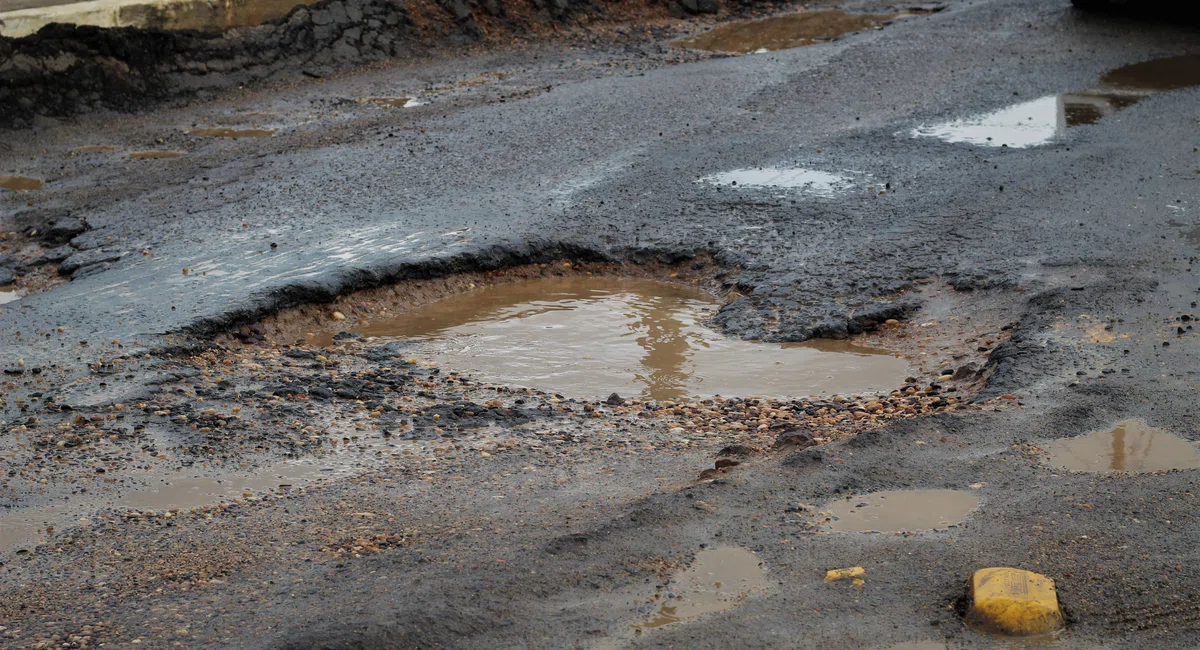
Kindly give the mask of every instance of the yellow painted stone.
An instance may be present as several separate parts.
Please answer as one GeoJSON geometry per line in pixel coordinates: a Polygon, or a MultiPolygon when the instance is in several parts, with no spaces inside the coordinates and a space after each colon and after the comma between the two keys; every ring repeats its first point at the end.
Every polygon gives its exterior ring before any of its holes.
{"type": "Polygon", "coordinates": [[[849,567],[851,568],[833,569],[826,572],[825,582],[831,582],[846,578],[857,578],[866,574],[864,567],[849,567]]]}
{"type": "Polygon", "coordinates": [[[972,604],[967,616],[967,622],[972,628],[982,632],[1012,636],[1034,636],[1050,633],[1060,629],[1065,625],[1057,598],[1055,584],[1051,578],[1024,570],[1009,568],[986,568],[975,572],[970,581],[972,604]]]}

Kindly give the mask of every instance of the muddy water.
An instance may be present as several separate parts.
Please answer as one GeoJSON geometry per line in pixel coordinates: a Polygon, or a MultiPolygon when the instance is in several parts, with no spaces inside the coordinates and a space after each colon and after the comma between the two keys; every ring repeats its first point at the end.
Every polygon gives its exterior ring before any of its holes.
{"type": "Polygon", "coordinates": [[[1192,442],[1173,436],[1140,420],[1124,420],[1107,430],[1089,433],[1079,437],[1056,440],[1044,447],[1048,453],[1047,463],[1053,466],[1081,472],[1149,472],[1176,469],[1200,469],[1200,455],[1192,442]]]}
{"type": "MultiPolygon", "coordinates": [[[[613,393],[663,400],[696,395],[792,396],[889,390],[900,384],[908,372],[908,363],[883,350],[856,347],[845,342],[822,341],[799,344],[763,344],[725,338],[700,324],[715,313],[719,303],[712,297],[691,287],[639,279],[579,277],[538,279],[497,285],[454,296],[390,319],[367,323],[354,331],[367,336],[407,338],[418,342],[413,355],[452,368],[478,372],[483,379],[584,397],[603,397],[613,393]]],[[[323,346],[332,342],[331,333],[324,333],[312,341],[323,346]]]]}
{"type": "Polygon", "coordinates": [[[692,619],[702,615],[724,611],[738,606],[745,598],[765,592],[767,585],[764,570],[757,555],[745,548],[733,546],[719,546],[701,550],[687,569],[670,580],[669,591],[677,596],[665,598],[652,618],[638,627],[643,629],[656,628],[692,619]]]}
{"type": "Polygon", "coordinates": [[[1046,96],[968,118],[915,128],[910,134],[915,137],[934,137],[951,143],[960,142],[983,146],[1022,148],[1046,144],[1068,127],[1092,124],[1153,94],[1200,85],[1200,55],[1190,55],[1155,60],[1114,69],[1103,76],[1094,88],[1046,96]]]}
{"type": "Polygon", "coordinates": [[[120,150],[122,148],[117,145],[84,145],[71,150],[76,153],[85,153],[108,152],[120,150]]]}
{"type": "Polygon", "coordinates": [[[12,191],[28,191],[41,189],[45,184],[42,180],[21,176],[0,176],[0,188],[12,191]]]}
{"type": "Polygon", "coordinates": [[[276,131],[275,129],[239,129],[219,127],[213,127],[211,128],[195,128],[187,131],[188,134],[202,136],[234,139],[247,138],[264,138],[272,136],[276,131]]]}
{"type": "Polygon", "coordinates": [[[420,105],[414,98],[397,96],[398,97],[369,97],[358,100],[362,103],[393,108],[408,108],[420,105]]]}
{"type": "Polygon", "coordinates": [[[978,506],[978,499],[973,494],[956,490],[898,490],[881,492],[834,501],[822,510],[831,512],[836,519],[829,524],[833,531],[864,532],[870,531],[887,532],[935,529],[958,523],[978,506]]]}
{"type": "Polygon", "coordinates": [[[726,24],[687,39],[676,41],[672,44],[677,46],[718,52],[745,53],[764,51],[774,51],[810,45],[820,41],[832,39],[847,33],[873,28],[881,22],[891,19],[896,15],[850,14],[836,10],[824,11],[800,12],[756,20],[740,21],[726,24]]]}
{"type": "Polygon", "coordinates": [[[833,196],[852,187],[853,183],[852,179],[844,175],[817,170],[798,168],[767,167],[755,169],[739,169],[703,177],[699,181],[715,185],[735,187],[799,189],[806,193],[821,196],[833,196]]]}
{"type": "Polygon", "coordinates": [[[182,157],[186,154],[180,151],[158,150],[149,151],[133,152],[129,154],[129,157],[135,159],[165,159],[182,157]]]}

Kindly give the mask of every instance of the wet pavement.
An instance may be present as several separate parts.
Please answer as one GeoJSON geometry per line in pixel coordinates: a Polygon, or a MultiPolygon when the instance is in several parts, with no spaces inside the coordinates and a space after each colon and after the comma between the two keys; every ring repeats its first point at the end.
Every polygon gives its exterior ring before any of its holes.
{"type": "MultiPolygon", "coordinates": [[[[1142,17],[1084,15],[1060,1],[986,0],[757,56],[724,57],[668,46],[679,32],[424,59],[115,119],[97,116],[5,136],[4,170],[48,181],[39,191],[0,193],[6,259],[26,296],[3,307],[0,446],[2,514],[31,531],[0,554],[0,645],[307,648],[474,647],[711,647],[889,648],[903,643],[990,649],[998,642],[963,626],[966,580],[979,568],[1010,565],[1052,577],[1069,619],[1053,648],[1190,648],[1200,635],[1195,469],[1191,469],[1197,358],[1195,257],[1196,87],[1105,88],[1110,71],[1196,53],[1192,28],[1142,17]],[[413,348],[454,340],[340,339],[323,346],[272,337],[268,315],[309,308],[320,332],[383,322],[374,297],[392,291],[414,308],[438,303],[402,288],[416,282],[439,299],[515,266],[555,268],[616,265],[663,281],[694,272],[706,282],[692,318],[749,356],[815,337],[899,351],[909,374],[873,393],[791,399],[735,394],[697,400],[606,399],[610,381],[577,394],[520,388],[462,363],[430,365],[413,348]],[[770,583],[732,606],[643,631],[706,548],[752,552],[770,583]],[[925,490],[964,492],[973,499],[866,534],[832,531],[824,514],[833,504],[874,515],[877,495],[925,490]],[[1019,140],[977,131],[957,145],[910,135],[923,125],[966,123],[1008,105],[1010,127],[1051,112],[1056,126],[1019,140]],[[224,146],[190,136],[179,125],[246,124],[253,112],[294,128],[224,146]],[[95,144],[188,155],[162,164],[72,152],[95,144]],[[419,88],[424,107],[379,111],[355,99],[405,94],[419,88]],[[292,465],[346,471],[281,491],[292,465]],[[1091,91],[1122,98],[1119,112],[1066,107],[1091,91]],[[862,584],[823,577],[843,567],[863,567],[862,584]],[[780,175],[709,180],[734,171],[777,170],[780,175]],[[789,176],[791,169],[845,176],[847,181],[789,176]],[[1064,448],[1085,460],[1078,469],[1051,456],[1064,448]],[[1140,418],[1172,438],[1126,423],[1140,418]]],[[[847,11],[880,16],[897,10],[852,2],[847,11]]]]}

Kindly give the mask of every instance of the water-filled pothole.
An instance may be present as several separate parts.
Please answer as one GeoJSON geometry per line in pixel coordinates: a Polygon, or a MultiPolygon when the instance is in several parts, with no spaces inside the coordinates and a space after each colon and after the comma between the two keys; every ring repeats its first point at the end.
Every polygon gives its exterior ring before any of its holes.
{"type": "Polygon", "coordinates": [[[0,287],[0,306],[17,300],[23,296],[15,289],[0,287]]]}
{"type": "Polygon", "coordinates": [[[188,134],[201,136],[233,139],[248,138],[264,138],[272,136],[276,131],[275,129],[260,129],[256,128],[244,129],[240,129],[221,127],[207,127],[203,128],[194,128],[187,131],[188,134]]]}
{"type": "Polygon", "coordinates": [[[117,151],[122,148],[118,145],[85,145],[74,148],[71,152],[78,153],[92,153],[117,151]]]}
{"type": "Polygon", "coordinates": [[[936,529],[959,523],[978,506],[978,498],[967,492],[956,490],[937,489],[933,490],[900,490],[879,492],[836,501],[823,508],[834,516],[828,525],[835,531],[852,532],[889,532],[936,529]]]}
{"type": "Polygon", "coordinates": [[[737,169],[704,177],[699,180],[710,184],[735,187],[796,189],[818,196],[833,196],[852,187],[853,180],[845,175],[816,170],[801,168],[768,167],[755,169],[737,169]]]}
{"type": "Polygon", "coordinates": [[[1124,420],[1109,429],[1071,438],[1056,440],[1045,446],[1048,456],[1045,461],[1052,466],[1080,472],[1149,472],[1179,469],[1200,469],[1200,456],[1193,443],[1172,435],[1141,420],[1124,420]]]}
{"type": "Polygon", "coordinates": [[[176,158],[184,156],[186,152],[166,150],[153,150],[149,151],[131,152],[128,157],[135,159],[165,159],[176,158]]]}
{"type": "MultiPolygon", "coordinates": [[[[815,341],[797,344],[756,343],[726,338],[701,324],[715,313],[719,303],[709,295],[691,287],[642,279],[599,277],[557,277],[498,284],[457,295],[388,319],[365,323],[353,331],[366,336],[414,339],[413,356],[428,358],[445,367],[476,371],[488,380],[584,397],[603,397],[613,392],[661,400],[697,395],[802,396],[837,393],[857,393],[888,390],[902,383],[909,369],[906,361],[885,350],[858,347],[843,341],[815,341]]],[[[324,345],[332,343],[332,333],[325,332],[311,342],[324,345]]]]}
{"type": "Polygon", "coordinates": [[[22,176],[0,176],[0,188],[12,191],[28,191],[40,189],[45,185],[44,181],[34,178],[22,176]]]}
{"type": "Polygon", "coordinates": [[[896,17],[896,15],[851,14],[838,10],[822,11],[805,11],[767,18],[728,23],[692,37],[672,42],[677,46],[718,52],[739,53],[749,53],[763,51],[774,51],[811,45],[817,42],[830,40],[847,33],[874,28],[881,23],[896,17]]]}
{"type": "Polygon", "coordinates": [[[411,108],[422,105],[414,98],[401,96],[389,97],[384,97],[368,97],[360,99],[360,103],[392,108],[411,108]]]}
{"type": "Polygon", "coordinates": [[[669,591],[650,620],[637,627],[644,629],[660,627],[692,619],[702,615],[724,611],[738,606],[745,598],[762,593],[768,587],[762,564],[757,555],[745,548],[733,546],[717,546],[701,550],[687,569],[675,576],[669,583],[669,591]]]}
{"type": "Polygon", "coordinates": [[[1200,55],[1189,55],[1155,60],[1117,68],[1104,75],[1096,87],[1082,91],[1055,94],[1010,106],[991,112],[963,119],[916,128],[910,132],[912,136],[935,137],[950,143],[962,142],[982,146],[1022,148],[1047,144],[1065,128],[1094,123],[1106,116],[1128,107],[1153,94],[1200,85],[1200,55]]]}

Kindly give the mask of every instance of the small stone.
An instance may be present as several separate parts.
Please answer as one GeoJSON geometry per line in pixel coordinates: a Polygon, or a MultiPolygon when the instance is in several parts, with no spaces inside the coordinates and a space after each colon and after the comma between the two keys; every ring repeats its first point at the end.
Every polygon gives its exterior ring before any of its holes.
{"type": "Polygon", "coordinates": [[[346,315],[339,311],[333,311],[331,315],[332,319],[336,321],[341,321],[346,319],[346,315]]]}

